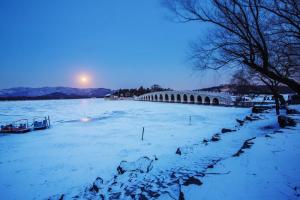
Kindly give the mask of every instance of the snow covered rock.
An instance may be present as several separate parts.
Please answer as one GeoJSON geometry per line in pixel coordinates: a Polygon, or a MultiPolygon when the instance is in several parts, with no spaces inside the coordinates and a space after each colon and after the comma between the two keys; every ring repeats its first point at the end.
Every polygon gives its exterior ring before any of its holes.
{"type": "Polygon", "coordinates": [[[48,198],[48,200],[63,200],[65,195],[63,194],[59,195],[54,195],[48,198]]]}
{"type": "Polygon", "coordinates": [[[147,173],[151,170],[153,166],[152,167],[153,160],[147,157],[143,157],[137,160],[138,161],[132,162],[122,161],[118,167],[117,168],[118,174],[123,174],[128,171],[136,171],[142,173],[147,173]]]}
{"type": "Polygon", "coordinates": [[[233,156],[234,157],[238,157],[243,153],[244,153],[245,148],[246,149],[250,149],[251,147],[254,143],[252,140],[256,138],[255,137],[250,139],[249,139],[244,142],[242,146],[233,156]]]}
{"type": "Polygon", "coordinates": [[[278,122],[280,127],[283,128],[287,126],[296,126],[296,121],[293,119],[289,117],[283,115],[279,115],[278,118],[278,122]]]}
{"type": "Polygon", "coordinates": [[[216,133],[218,134],[214,134],[211,139],[211,141],[215,142],[220,140],[221,139],[220,134],[216,133]]]}
{"type": "Polygon", "coordinates": [[[222,128],[221,132],[224,133],[236,131],[237,130],[234,130],[226,128],[222,128]]]}
{"type": "Polygon", "coordinates": [[[209,140],[204,138],[202,142],[203,144],[207,145],[209,141],[207,141],[209,140]]]}
{"type": "Polygon", "coordinates": [[[271,109],[273,107],[269,106],[255,106],[253,107],[252,108],[252,113],[262,113],[266,111],[267,110],[271,109]]]}
{"type": "Polygon", "coordinates": [[[103,179],[99,177],[97,177],[93,184],[89,190],[89,191],[93,192],[98,193],[101,188],[101,186],[103,183],[103,179]]]}
{"type": "Polygon", "coordinates": [[[199,186],[203,184],[201,181],[193,176],[189,177],[183,184],[184,186],[188,186],[192,184],[197,185],[199,186]]]}
{"type": "Polygon", "coordinates": [[[286,110],[286,114],[300,114],[300,112],[299,111],[295,109],[291,109],[287,108],[286,110]]]}
{"type": "Polygon", "coordinates": [[[240,124],[238,125],[243,126],[244,125],[244,121],[242,120],[236,119],[236,121],[240,124]]]}

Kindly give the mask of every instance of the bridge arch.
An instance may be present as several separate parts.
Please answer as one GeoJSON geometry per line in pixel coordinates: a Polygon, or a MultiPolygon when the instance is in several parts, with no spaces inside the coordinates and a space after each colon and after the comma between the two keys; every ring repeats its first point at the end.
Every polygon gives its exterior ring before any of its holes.
{"type": "Polygon", "coordinates": [[[171,94],[170,100],[172,101],[170,102],[174,102],[175,100],[174,94],[171,94]]]}
{"type": "Polygon", "coordinates": [[[212,103],[214,105],[219,105],[219,99],[217,98],[213,98],[212,103]]]}
{"type": "Polygon", "coordinates": [[[155,101],[158,101],[158,98],[156,94],[155,95],[154,97],[155,101]]]}
{"type": "Polygon", "coordinates": [[[210,99],[207,95],[204,100],[204,104],[206,105],[210,105],[210,99]]]}
{"type": "Polygon", "coordinates": [[[168,102],[169,102],[169,98],[168,94],[165,94],[165,101],[168,102]]]}
{"type": "Polygon", "coordinates": [[[197,104],[202,104],[202,98],[199,94],[197,97],[197,104]]]}
{"type": "Polygon", "coordinates": [[[195,99],[194,95],[190,95],[190,101],[189,102],[193,104],[195,103],[195,99]]]}
{"type": "Polygon", "coordinates": [[[181,102],[181,96],[182,95],[178,94],[177,93],[176,102],[181,102]]]}
{"type": "Polygon", "coordinates": [[[184,94],[183,97],[183,103],[187,103],[188,102],[188,98],[186,94],[184,94]]]}
{"type": "Polygon", "coordinates": [[[163,101],[163,95],[161,93],[159,96],[159,101],[163,101]]]}

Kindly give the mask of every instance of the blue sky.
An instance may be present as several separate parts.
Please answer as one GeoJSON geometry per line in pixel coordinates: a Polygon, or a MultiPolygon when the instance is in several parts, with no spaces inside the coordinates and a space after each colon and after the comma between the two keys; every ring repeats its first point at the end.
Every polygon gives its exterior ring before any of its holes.
{"type": "Polygon", "coordinates": [[[162,7],[159,0],[112,0],[108,1],[92,0],[11,0],[7,1],[3,0],[0,3],[0,88],[4,88],[20,86],[38,87],[47,86],[65,86],[80,87],[77,77],[81,74],[88,76],[90,80],[89,87],[124,88],[130,87],[149,86],[155,83],[176,89],[192,89],[214,85],[224,82],[226,78],[217,73],[202,73],[194,71],[187,59],[188,44],[199,37],[203,37],[207,31],[206,26],[196,23],[182,24],[173,22],[167,18],[169,11],[162,7]]]}

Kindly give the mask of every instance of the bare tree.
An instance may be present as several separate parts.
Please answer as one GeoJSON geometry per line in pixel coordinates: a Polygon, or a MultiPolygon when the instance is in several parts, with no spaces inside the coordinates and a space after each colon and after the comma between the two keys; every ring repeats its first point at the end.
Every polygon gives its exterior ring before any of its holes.
{"type": "Polygon", "coordinates": [[[250,90],[257,88],[260,93],[261,91],[261,87],[259,90],[259,86],[267,86],[268,93],[270,93],[273,95],[275,102],[276,114],[279,115],[280,113],[280,105],[285,105],[285,101],[282,95],[280,94],[279,89],[280,83],[277,81],[273,80],[268,77],[264,76],[257,72],[253,70],[249,69],[243,69],[236,71],[231,80],[231,83],[234,84],[236,91],[239,95],[242,95],[249,94],[250,90]]]}
{"type": "Polygon", "coordinates": [[[280,94],[279,89],[280,83],[277,81],[263,75],[252,70],[252,72],[250,69],[251,78],[252,76],[252,81],[256,83],[257,84],[263,84],[267,86],[269,91],[273,96],[275,101],[275,107],[277,116],[278,115],[280,114],[280,105],[284,105],[285,106],[286,101],[285,103],[284,97],[280,94]]]}
{"type": "Polygon", "coordinates": [[[248,72],[248,70],[242,68],[242,69],[236,71],[233,75],[230,82],[234,88],[234,93],[238,95],[242,95],[249,94],[251,90],[254,85],[252,78],[248,72]]]}
{"type": "Polygon", "coordinates": [[[196,42],[192,46],[192,57],[195,67],[201,70],[210,69],[219,69],[223,67],[236,67],[245,66],[270,79],[286,85],[300,95],[299,71],[299,61],[297,53],[294,55],[295,51],[299,50],[299,30],[300,24],[298,12],[299,12],[299,0],[164,0],[164,4],[176,15],[178,20],[182,22],[196,21],[207,23],[214,25],[212,30],[205,43],[196,42]],[[296,4],[296,8],[291,5],[296,4]]]}

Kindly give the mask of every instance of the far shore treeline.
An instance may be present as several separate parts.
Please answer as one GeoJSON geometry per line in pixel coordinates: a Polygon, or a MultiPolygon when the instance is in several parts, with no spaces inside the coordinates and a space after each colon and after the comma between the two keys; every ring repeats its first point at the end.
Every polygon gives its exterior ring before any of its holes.
{"type": "MultiPolygon", "coordinates": [[[[48,94],[44,95],[22,96],[24,95],[10,96],[0,96],[0,101],[10,101],[33,100],[45,100],[68,99],[74,99],[97,98],[103,98],[107,92],[107,94],[112,94],[119,97],[123,97],[130,98],[135,96],[139,96],[147,93],[154,92],[172,90],[174,89],[169,88],[164,88],[159,85],[155,84],[148,88],[141,86],[138,88],[126,88],[115,90],[111,90],[107,89],[106,93],[95,95],[93,94],[89,95],[75,94],[73,93],[69,94],[62,92],[55,92],[48,94]]],[[[215,86],[207,88],[196,89],[200,91],[217,92],[227,92],[233,95],[241,96],[246,95],[272,94],[265,85],[250,85],[244,86],[246,85],[228,84],[222,84],[224,85],[215,86]]],[[[279,90],[281,94],[290,94],[294,93],[292,90],[285,86],[279,86],[279,90]]]]}

